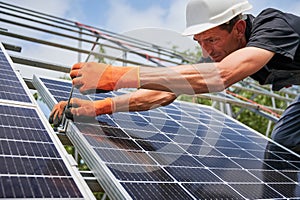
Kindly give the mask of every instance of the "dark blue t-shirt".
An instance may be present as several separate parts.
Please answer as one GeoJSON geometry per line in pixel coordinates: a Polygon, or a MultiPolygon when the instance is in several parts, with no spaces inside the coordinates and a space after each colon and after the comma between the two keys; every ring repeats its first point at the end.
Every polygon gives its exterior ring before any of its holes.
{"type": "Polygon", "coordinates": [[[248,42],[247,47],[256,47],[268,50],[274,52],[275,54],[271,60],[261,70],[250,76],[262,84],[273,84],[273,90],[278,90],[286,86],[294,84],[295,85],[300,85],[300,17],[287,13],[285,13],[275,9],[270,8],[261,12],[257,17],[254,18],[248,14],[247,22],[246,37],[248,42]]]}

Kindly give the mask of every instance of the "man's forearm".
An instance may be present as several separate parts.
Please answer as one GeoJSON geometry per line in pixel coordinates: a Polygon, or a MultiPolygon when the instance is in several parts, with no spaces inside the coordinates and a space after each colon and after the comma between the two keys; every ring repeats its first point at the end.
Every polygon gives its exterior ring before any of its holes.
{"type": "Polygon", "coordinates": [[[134,111],[143,111],[155,108],[161,106],[167,105],[171,103],[176,99],[176,95],[174,93],[161,91],[150,90],[142,89],[141,89],[134,92],[123,95],[118,96],[113,98],[114,107],[114,111],[112,112],[134,111]]]}
{"type": "Polygon", "coordinates": [[[141,88],[169,91],[174,93],[178,96],[180,94],[191,94],[213,92],[218,92],[223,90],[233,84],[253,74],[265,66],[274,55],[274,52],[254,47],[245,47],[234,52],[224,58],[221,62],[211,63],[203,63],[164,68],[152,68],[140,67],[140,84],[141,88]]]}
{"type": "Polygon", "coordinates": [[[183,65],[174,67],[162,68],[158,68],[140,67],[140,82],[141,88],[149,89],[166,91],[174,93],[178,96],[178,95],[183,94],[191,94],[213,92],[220,91],[225,89],[221,76],[219,69],[216,67],[217,63],[204,63],[206,64],[183,65]]]}

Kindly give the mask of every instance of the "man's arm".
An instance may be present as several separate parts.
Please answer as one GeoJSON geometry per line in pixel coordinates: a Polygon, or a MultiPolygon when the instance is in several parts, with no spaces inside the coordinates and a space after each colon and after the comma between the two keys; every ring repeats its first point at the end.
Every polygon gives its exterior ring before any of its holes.
{"type": "Polygon", "coordinates": [[[274,53],[260,48],[252,47],[246,47],[232,53],[218,63],[203,63],[199,64],[183,65],[172,67],[160,68],[138,67],[120,67],[112,66],[100,63],[78,63],[74,65],[69,75],[73,78],[73,85],[77,87],[83,93],[96,89],[105,91],[116,90],[120,88],[141,88],[153,90],[165,91],[175,93],[177,96],[181,94],[189,94],[213,92],[221,91],[233,84],[256,72],[264,66],[272,57],[274,53]]]}
{"type": "MultiPolygon", "coordinates": [[[[252,47],[247,47],[234,52],[225,58],[219,63],[207,63],[191,65],[184,65],[166,68],[152,68],[142,67],[138,70],[135,68],[125,75],[117,76],[121,81],[117,79],[118,83],[110,82],[107,86],[104,80],[112,80],[108,75],[104,75],[107,65],[98,63],[80,64],[80,67],[73,68],[71,72],[71,77],[73,77],[73,84],[84,92],[82,88],[85,84],[90,85],[89,89],[103,89],[98,87],[97,83],[101,81],[101,86],[105,85],[108,89],[113,90],[115,85],[121,88],[123,83],[127,86],[136,86],[151,90],[139,90],[130,94],[121,95],[112,99],[108,99],[100,101],[73,100],[72,103],[76,106],[71,109],[72,115],[81,115],[94,116],[98,114],[106,114],[123,111],[141,111],[150,109],[162,105],[166,105],[174,101],[179,94],[186,94],[203,93],[220,91],[256,72],[260,69],[273,57],[274,53],[263,49],[252,47]],[[98,78],[96,80],[89,78],[89,73],[98,78]]],[[[61,102],[54,107],[50,116],[51,121],[55,121],[56,117],[61,117],[62,111],[67,102],[61,102]]],[[[122,67],[111,67],[110,72],[114,69],[121,70],[122,67]]]]}
{"type": "Polygon", "coordinates": [[[160,91],[141,89],[140,90],[111,98],[107,98],[103,100],[91,101],[75,98],[70,100],[71,106],[70,111],[72,115],[81,116],[88,116],[92,117],[103,114],[109,114],[117,112],[139,111],[143,111],[170,104],[172,102],[176,99],[176,95],[173,93],[160,91]]]}
{"type": "Polygon", "coordinates": [[[153,90],[141,89],[137,90],[137,91],[123,95],[117,96],[113,98],[114,106],[114,112],[133,111],[144,111],[167,105],[173,102],[177,97],[174,93],[162,91],[153,90]]]}
{"type": "Polygon", "coordinates": [[[146,67],[140,67],[140,82],[141,88],[160,90],[165,91],[171,91],[177,94],[187,94],[204,93],[221,91],[233,84],[256,72],[260,69],[273,57],[274,53],[263,49],[252,47],[246,47],[232,53],[228,56],[218,63],[204,63],[189,65],[183,65],[174,67],[150,69],[146,67]]]}
{"type": "MultiPolygon", "coordinates": [[[[109,114],[117,112],[136,111],[143,111],[155,108],[161,106],[167,105],[172,102],[176,99],[176,95],[174,93],[158,91],[141,89],[134,92],[126,94],[111,98],[107,98],[103,100],[93,101],[85,100],[76,98],[72,98],[70,102],[71,108],[67,108],[68,116],[72,118],[74,116],[85,116],[92,117],[103,114],[109,114]]],[[[49,122],[57,128],[61,122],[63,112],[67,103],[66,101],[61,101],[53,107],[52,111],[49,118],[49,122]]]]}

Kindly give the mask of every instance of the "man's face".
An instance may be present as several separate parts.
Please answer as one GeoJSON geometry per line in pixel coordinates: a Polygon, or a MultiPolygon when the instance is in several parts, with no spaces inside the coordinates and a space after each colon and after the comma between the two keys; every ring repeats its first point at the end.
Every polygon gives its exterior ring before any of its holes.
{"type": "Polygon", "coordinates": [[[230,34],[227,30],[220,29],[219,27],[215,27],[206,31],[205,32],[194,35],[194,40],[197,41],[202,48],[203,52],[203,54],[206,54],[210,56],[210,58],[216,62],[219,62],[228,55],[234,51],[236,51],[240,46],[239,40],[235,35],[233,30],[230,34]]]}

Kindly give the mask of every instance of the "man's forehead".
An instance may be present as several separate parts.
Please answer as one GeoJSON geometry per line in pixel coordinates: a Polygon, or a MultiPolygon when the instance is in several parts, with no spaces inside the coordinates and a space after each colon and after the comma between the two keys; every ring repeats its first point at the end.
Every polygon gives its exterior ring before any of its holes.
{"type": "Polygon", "coordinates": [[[208,30],[201,33],[196,34],[192,37],[195,39],[203,39],[212,37],[219,36],[222,31],[225,31],[223,30],[219,27],[215,27],[213,28],[208,30]]]}

